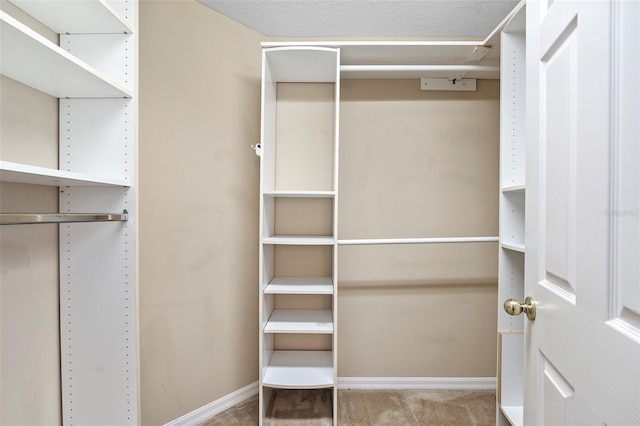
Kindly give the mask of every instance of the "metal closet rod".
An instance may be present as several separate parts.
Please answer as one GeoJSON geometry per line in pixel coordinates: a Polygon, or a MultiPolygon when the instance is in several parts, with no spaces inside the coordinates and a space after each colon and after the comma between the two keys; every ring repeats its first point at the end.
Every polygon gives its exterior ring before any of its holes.
{"type": "Polygon", "coordinates": [[[495,72],[499,71],[499,66],[475,65],[464,64],[460,65],[340,65],[340,72],[360,72],[367,71],[390,72],[413,71],[426,72],[430,71],[451,72],[471,72],[475,71],[482,72],[495,72]]]}
{"type": "Polygon", "coordinates": [[[354,239],[338,240],[338,245],[375,245],[398,244],[430,244],[453,243],[475,243],[496,242],[500,241],[498,236],[487,236],[485,237],[446,237],[424,238],[404,238],[382,239],[354,239]]]}
{"type": "Polygon", "coordinates": [[[0,225],[36,224],[55,223],[93,222],[128,221],[128,211],[125,210],[121,213],[39,213],[35,214],[27,213],[4,213],[0,214],[0,225]]]}

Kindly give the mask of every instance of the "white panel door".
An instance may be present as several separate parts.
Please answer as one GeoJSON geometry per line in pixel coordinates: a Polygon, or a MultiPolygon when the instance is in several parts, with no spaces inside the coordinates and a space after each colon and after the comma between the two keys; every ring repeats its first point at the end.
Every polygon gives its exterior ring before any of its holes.
{"type": "Polygon", "coordinates": [[[608,425],[640,425],[640,193],[639,72],[640,8],[637,1],[576,1],[546,0],[528,2],[527,9],[527,207],[525,294],[537,300],[537,317],[525,326],[525,424],[608,425]]]}

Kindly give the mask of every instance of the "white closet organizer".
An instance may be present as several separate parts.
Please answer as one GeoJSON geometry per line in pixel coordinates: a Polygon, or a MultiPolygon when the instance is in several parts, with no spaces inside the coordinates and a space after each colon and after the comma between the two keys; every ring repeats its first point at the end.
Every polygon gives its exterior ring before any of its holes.
{"type": "MultiPolygon", "coordinates": [[[[59,187],[60,214],[33,220],[60,222],[60,310],[62,406],[64,424],[138,424],[136,296],[135,189],[137,130],[137,35],[138,5],[136,0],[53,0],[49,1],[9,0],[16,6],[60,35],[59,47],[4,11],[0,11],[0,24],[2,33],[1,74],[59,99],[59,169],[32,166],[27,159],[22,163],[0,161],[1,181],[59,187]],[[114,223],[96,223],[110,218],[118,221],[114,223]],[[89,223],[64,223],[82,220],[89,223]]],[[[2,223],[16,223],[18,219],[5,216],[2,223]]],[[[25,141],[3,141],[4,145],[25,141]]]]}
{"type": "Polygon", "coordinates": [[[521,3],[501,33],[501,82],[500,203],[500,226],[498,314],[498,359],[497,424],[503,426],[511,425],[518,426],[523,424],[523,349],[524,315],[515,317],[507,314],[502,306],[504,301],[512,298],[520,301],[524,300],[525,212],[526,184],[525,163],[525,39],[525,6],[521,3]]]}
{"type": "MultiPolygon", "coordinates": [[[[263,49],[262,107],[260,298],[260,425],[264,422],[272,392],[275,388],[290,389],[333,388],[333,400],[336,400],[336,280],[337,190],[339,88],[339,48],[285,46],[263,49]],[[294,124],[299,114],[314,116],[318,129],[300,129],[288,125],[287,121],[294,124]]],[[[338,417],[334,403],[334,419],[338,417]]]]}
{"type": "MultiPolygon", "coordinates": [[[[303,389],[333,387],[333,422],[337,425],[337,291],[337,253],[339,245],[392,244],[433,244],[501,242],[500,286],[509,286],[509,297],[521,297],[524,242],[524,189],[522,121],[523,86],[519,78],[523,76],[523,36],[515,27],[521,18],[509,15],[485,41],[417,42],[313,42],[263,43],[260,283],[260,423],[264,423],[273,388],[303,389]],[[340,79],[404,79],[439,78],[450,82],[462,79],[499,79],[501,74],[512,73],[502,85],[502,149],[501,236],[434,238],[405,238],[337,240],[339,99],[340,79]],[[291,341],[283,342],[277,338],[288,333],[314,335],[331,335],[331,345],[321,350],[291,347],[291,341]],[[306,86],[286,87],[290,84],[331,85],[331,117],[322,112],[316,117],[318,103],[328,99],[313,97],[318,93],[306,86]],[[325,128],[302,130],[295,127],[296,116],[291,110],[310,114],[314,119],[303,122],[325,121],[325,128]],[[321,173],[317,170],[301,170],[300,165],[317,164],[329,178],[321,185],[306,175],[321,173]],[[501,37],[504,44],[502,51],[515,49],[517,58],[513,65],[500,65],[501,37]],[[330,297],[323,309],[310,309],[307,297],[330,297]],[[316,161],[298,161],[296,156],[315,156],[320,145],[332,155],[319,154],[316,161]],[[514,124],[507,128],[506,112],[512,101],[518,104],[510,118],[514,124]],[[518,84],[509,94],[514,100],[505,100],[506,85],[518,84]],[[293,297],[291,303],[278,300],[279,296],[293,297]],[[508,22],[509,32],[501,36],[502,30],[508,22]],[[513,138],[506,138],[508,133],[518,133],[513,138]],[[505,276],[511,277],[512,283],[505,283],[505,276]],[[289,125],[282,124],[287,120],[294,121],[289,125]],[[324,268],[316,265],[324,261],[324,268]],[[293,88],[300,91],[292,95],[293,88]]],[[[505,315],[499,320],[502,345],[516,344],[509,357],[520,360],[522,349],[509,333],[521,331],[523,324],[504,325],[512,318],[505,315]]],[[[500,298],[504,300],[505,290],[500,290],[500,298]]],[[[518,369],[513,363],[504,368],[518,369]]]]}

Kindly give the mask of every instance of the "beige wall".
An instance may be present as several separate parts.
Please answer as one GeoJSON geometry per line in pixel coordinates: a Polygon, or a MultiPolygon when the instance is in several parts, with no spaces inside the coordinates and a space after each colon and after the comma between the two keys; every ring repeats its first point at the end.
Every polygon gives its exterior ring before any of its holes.
{"type": "MultiPolygon", "coordinates": [[[[53,225],[0,226],[0,424],[12,425],[25,424],[36,425],[60,423],[60,368],[58,268],[58,227],[53,225]]],[[[5,77],[0,77],[0,159],[4,161],[24,162],[44,167],[57,167],[58,100],[5,77]]],[[[58,188],[2,182],[0,186],[0,211],[4,213],[23,212],[58,212],[58,188]]]]}
{"type": "Polygon", "coordinates": [[[139,242],[140,256],[140,329],[142,422],[149,425],[167,422],[258,380],[258,297],[257,293],[259,161],[249,146],[259,141],[261,56],[259,35],[194,1],[150,1],[141,2],[140,40],[139,242]]]}
{"type": "MultiPolygon", "coordinates": [[[[435,92],[419,90],[419,82],[414,80],[360,81],[343,80],[340,124],[339,239],[475,236],[494,236],[498,234],[497,206],[499,130],[499,81],[478,81],[477,92],[435,92]]],[[[338,377],[388,376],[463,377],[494,377],[496,363],[497,243],[454,244],[387,246],[341,246],[339,254],[339,332],[338,377]]]]}
{"type": "MultiPolygon", "coordinates": [[[[53,225],[0,226],[0,425],[48,425],[61,423],[58,267],[58,227],[53,225]]],[[[58,100],[0,75],[0,160],[22,162],[44,167],[58,167],[57,139],[58,133],[58,100]]],[[[58,190],[54,187],[1,183],[0,188],[0,211],[4,213],[32,211],[58,212],[58,190]]],[[[57,36],[6,1],[1,0],[0,9],[18,19],[54,42],[57,36]]]]}

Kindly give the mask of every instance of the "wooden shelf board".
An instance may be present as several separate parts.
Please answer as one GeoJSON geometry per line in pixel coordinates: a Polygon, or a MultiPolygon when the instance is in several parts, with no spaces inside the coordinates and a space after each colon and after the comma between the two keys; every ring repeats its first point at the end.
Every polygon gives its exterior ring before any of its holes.
{"type": "Polygon", "coordinates": [[[275,236],[263,238],[263,244],[289,245],[333,245],[335,241],[333,237],[329,236],[283,236],[275,236]]]}
{"type": "Polygon", "coordinates": [[[338,61],[338,52],[336,49],[323,46],[295,46],[290,44],[288,45],[275,47],[265,51],[265,53],[269,69],[269,75],[273,82],[335,82],[339,80],[338,61]]]}
{"type": "Polygon", "coordinates": [[[2,45],[2,50],[0,58],[0,73],[19,82],[55,97],[62,98],[132,98],[132,92],[83,62],[4,12],[0,10],[0,21],[2,45]]]}
{"type": "MultiPolygon", "coordinates": [[[[424,65],[465,65],[467,58],[477,46],[485,46],[484,40],[468,41],[446,41],[328,41],[302,42],[263,42],[262,47],[323,47],[340,48],[340,60],[341,66],[362,65],[397,65],[401,66],[424,65]]],[[[374,79],[378,78],[409,79],[418,79],[422,77],[430,77],[447,78],[451,75],[451,71],[380,71],[369,70],[361,71],[341,72],[340,77],[344,79],[374,79]]],[[[480,61],[476,65],[491,66],[496,67],[499,63],[499,39],[492,46],[491,51],[480,61]]],[[[490,71],[473,71],[466,74],[464,78],[495,79],[500,78],[498,69],[490,71]]]]}
{"type": "Polygon", "coordinates": [[[502,188],[502,192],[504,193],[513,192],[525,192],[526,188],[526,186],[524,185],[514,185],[510,186],[507,186],[502,188]]]}
{"type": "Polygon", "coordinates": [[[307,389],[329,387],[334,386],[333,351],[274,351],[268,365],[264,370],[262,384],[266,386],[277,388],[300,389],[307,389]]]}
{"type": "Polygon", "coordinates": [[[281,198],[335,198],[335,191],[268,191],[263,194],[268,197],[281,198]]]}
{"type": "Polygon", "coordinates": [[[264,291],[265,294],[333,294],[334,290],[331,277],[274,277],[266,287],[264,291]]]}
{"type": "Polygon", "coordinates": [[[44,1],[24,0],[8,0],[58,34],[83,34],[132,33],[133,31],[105,0],[48,0],[44,1]]]}
{"type": "Polygon", "coordinates": [[[524,419],[523,412],[523,406],[499,406],[501,410],[509,422],[514,426],[521,426],[524,424],[523,417],[524,419]]]}
{"type": "Polygon", "coordinates": [[[525,245],[520,243],[504,242],[505,241],[501,242],[501,246],[502,248],[510,250],[524,253],[525,251],[525,245]]]}
{"type": "Polygon", "coordinates": [[[275,309],[272,313],[264,329],[264,333],[290,333],[313,334],[329,334],[333,333],[333,322],[331,310],[316,310],[294,309],[275,309]]]}
{"type": "Polygon", "coordinates": [[[130,187],[131,183],[123,179],[118,179],[94,176],[85,174],[46,168],[4,161],[0,161],[0,181],[38,185],[51,186],[113,186],[130,187]]]}

